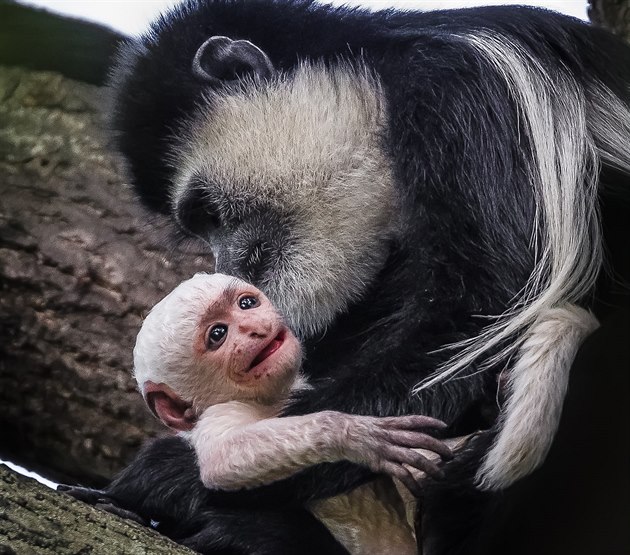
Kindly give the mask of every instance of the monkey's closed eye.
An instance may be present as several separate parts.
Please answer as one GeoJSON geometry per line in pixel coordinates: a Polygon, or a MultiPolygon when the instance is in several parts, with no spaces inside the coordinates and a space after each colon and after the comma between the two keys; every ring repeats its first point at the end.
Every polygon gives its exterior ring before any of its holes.
{"type": "Polygon", "coordinates": [[[208,232],[220,227],[221,223],[218,213],[218,209],[208,196],[207,187],[204,183],[194,179],[190,184],[186,193],[178,202],[176,210],[176,218],[178,222],[186,231],[195,235],[203,235],[208,232]]]}
{"type": "Polygon", "coordinates": [[[260,302],[258,298],[253,296],[243,296],[238,300],[239,307],[243,310],[247,310],[259,306],[260,302]]]}
{"type": "Polygon", "coordinates": [[[214,350],[221,346],[224,341],[228,331],[228,326],[223,324],[218,324],[209,328],[206,333],[205,343],[208,349],[214,350]]]}

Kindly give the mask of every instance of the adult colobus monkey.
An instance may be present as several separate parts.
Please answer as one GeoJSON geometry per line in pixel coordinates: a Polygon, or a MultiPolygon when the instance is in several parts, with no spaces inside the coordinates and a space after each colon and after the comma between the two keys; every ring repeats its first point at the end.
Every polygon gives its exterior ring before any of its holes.
{"type": "MultiPolygon", "coordinates": [[[[306,0],[191,0],[158,20],[143,37],[123,47],[114,75],[114,126],[136,190],[149,208],[171,215],[182,229],[205,240],[216,259],[216,270],[252,281],[268,295],[306,345],[305,371],[315,388],[302,392],[286,412],[294,415],[329,409],[369,415],[427,414],[450,423],[449,436],[480,431],[461,454],[444,466],[446,478],[427,486],[419,519],[423,554],[476,553],[480,520],[476,516],[494,494],[540,466],[553,439],[566,390],[569,367],[579,344],[598,324],[587,309],[603,259],[597,196],[602,166],[625,179],[630,175],[630,49],[606,32],[544,10],[498,7],[424,13],[333,8],[306,0]]],[[[301,534],[281,517],[266,525],[257,509],[275,510],[344,491],[372,477],[367,469],[349,464],[322,465],[271,487],[235,495],[204,491],[196,479],[190,450],[171,438],[151,447],[106,490],[119,505],[161,522],[166,533],[204,552],[275,553],[292,552],[283,541],[301,534]]]]}

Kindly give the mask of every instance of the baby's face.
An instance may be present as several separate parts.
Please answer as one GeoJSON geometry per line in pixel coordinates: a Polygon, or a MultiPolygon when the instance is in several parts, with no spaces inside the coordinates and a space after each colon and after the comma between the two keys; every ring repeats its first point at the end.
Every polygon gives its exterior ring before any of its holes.
{"type": "Polygon", "coordinates": [[[211,276],[215,293],[200,313],[200,320],[193,342],[194,355],[198,367],[208,381],[213,383],[214,392],[210,390],[200,402],[208,405],[225,400],[242,400],[253,399],[265,401],[277,400],[286,395],[295,377],[301,361],[301,349],[298,341],[269,300],[259,289],[240,280],[215,274],[211,276]]]}
{"type": "Polygon", "coordinates": [[[134,348],[134,372],[149,408],[167,425],[176,430],[190,429],[198,415],[210,406],[227,401],[254,401],[269,404],[284,400],[295,382],[301,362],[301,348],[299,342],[265,295],[255,287],[238,279],[220,274],[198,274],[181,284],[154,307],[143,323],[134,348]]]}

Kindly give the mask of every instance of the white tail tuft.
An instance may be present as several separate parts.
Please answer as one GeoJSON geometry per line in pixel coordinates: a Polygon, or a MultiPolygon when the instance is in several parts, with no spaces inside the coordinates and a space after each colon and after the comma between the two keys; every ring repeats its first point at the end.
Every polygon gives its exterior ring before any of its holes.
{"type": "Polygon", "coordinates": [[[507,384],[508,399],[503,409],[499,422],[501,431],[494,444],[488,452],[477,474],[477,484],[480,489],[491,490],[502,489],[533,471],[544,461],[552,442],[559,423],[569,378],[569,371],[578,349],[586,337],[598,327],[598,322],[591,313],[573,304],[547,310],[530,329],[518,353],[516,362],[508,375],[507,384]]]}

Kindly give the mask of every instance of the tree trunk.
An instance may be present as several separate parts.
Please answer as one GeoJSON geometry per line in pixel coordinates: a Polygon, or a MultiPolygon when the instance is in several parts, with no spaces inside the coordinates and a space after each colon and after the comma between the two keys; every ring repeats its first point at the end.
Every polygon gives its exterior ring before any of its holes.
{"type": "Polygon", "coordinates": [[[0,174],[2,193],[0,197],[0,347],[0,455],[55,477],[96,484],[109,478],[131,458],[143,440],[161,429],[145,408],[131,376],[133,343],[143,317],[151,306],[179,282],[199,270],[210,270],[213,262],[207,256],[181,255],[165,246],[166,229],[155,231],[157,221],[143,212],[120,176],[119,164],[107,148],[100,111],[103,89],[69,80],[57,74],[31,72],[15,68],[0,68],[0,174]]]}
{"type": "Polygon", "coordinates": [[[589,17],[594,24],[605,28],[624,38],[626,41],[630,41],[630,0],[589,0],[589,17]]]}
{"type": "Polygon", "coordinates": [[[66,555],[89,554],[113,555],[138,554],[185,555],[193,552],[176,544],[148,528],[77,501],[64,494],[56,492],[28,478],[16,474],[4,465],[0,465],[0,555],[66,555]]]}

